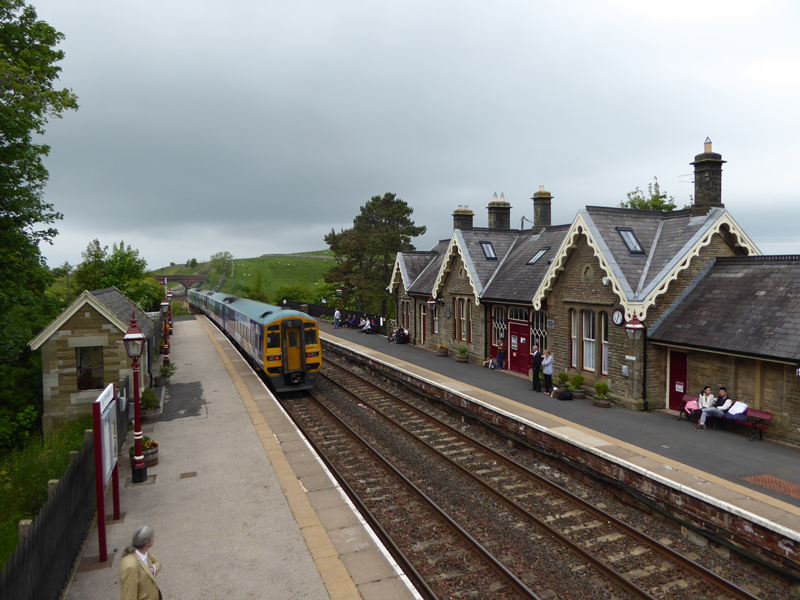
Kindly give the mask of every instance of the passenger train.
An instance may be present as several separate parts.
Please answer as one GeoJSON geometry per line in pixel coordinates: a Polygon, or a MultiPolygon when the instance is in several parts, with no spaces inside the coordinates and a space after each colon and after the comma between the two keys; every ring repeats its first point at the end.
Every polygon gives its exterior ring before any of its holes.
{"type": "Polygon", "coordinates": [[[317,322],[305,313],[223,293],[199,289],[188,289],[187,295],[190,306],[204,313],[217,324],[267,377],[271,387],[277,392],[313,389],[321,364],[321,348],[317,322]]]}

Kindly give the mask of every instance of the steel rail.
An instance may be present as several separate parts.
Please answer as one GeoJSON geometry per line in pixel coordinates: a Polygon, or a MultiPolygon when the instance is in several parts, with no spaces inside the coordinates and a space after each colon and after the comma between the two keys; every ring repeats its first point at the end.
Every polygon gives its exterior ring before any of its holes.
{"type": "MultiPolygon", "coordinates": [[[[741,600],[758,600],[758,597],[737,586],[733,583],[629,525],[619,519],[575,495],[566,489],[519,464],[482,443],[464,434],[446,423],[382,389],[358,375],[334,363],[327,361],[336,368],[359,380],[383,394],[396,400],[414,412],[439,425],[462,440],[467,441],[514,469],[532,478],[554,492],[600,518],[604,519],[620,530],[643,543],[704,579],[741,600]]],[[[442,454],[444,459],[493,490],[491,486],[442,454]]],[[[626,582],[631,583],[614,569],[595,558],[608,569],[626,582]]],[[[511,499],[507,498],[508,502],[512,503],[516,509],[528,512],[511,499]]],[[[376,410],[380,414],[400,428],[407,431],[404,427],[376,410]]],[[[566,538],[568,544],[589,553],[584,549],[566,538]]],[[[641,597],[652,598],[647,592],[632,584],[638,590],[647,595],[641,597]]],[[[495,490],[501,497],[506,498],[503,493],[495,490]]],[[[564,537],[561,533],[554,530],[557,536],[564,537]]],[[[429,447],[428,443],[420,439],[421,443],[429,447]]],[[[545,522],[541,524],[546,528],[551,529],[545,522]]],[[[534,515],[530,515],[535,521],[540,522],[534,515]]],[[[413,433],[406,432],[417,440],[413,433]]],[[[639,591],[629,590],[638,595],[639,591]]],[[[431,447],[433,452],[439,452],[431,447]]]]}
{"type": "Polygon", "coordinates": [[[345,429],[350,435],[361,443],[381,463],[397,477],[411,490],[420,497],[431,510],[444,520],[456,535],[466,543],[513,589],[522,596],[531,600],[540,600],[542,599],[531,590],[454,520],[428,496],[395,467],[388,460],[319,400],[312,392],[311,395],[323,410],[327,413],[345,429]]]}

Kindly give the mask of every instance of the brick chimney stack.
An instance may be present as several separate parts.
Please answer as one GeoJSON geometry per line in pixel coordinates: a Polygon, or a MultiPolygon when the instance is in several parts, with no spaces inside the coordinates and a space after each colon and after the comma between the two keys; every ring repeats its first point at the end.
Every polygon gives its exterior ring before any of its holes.
{"type": "Polygon", "coordinates": [[[539,191],[535,192],[532,198],[534,205],[534,223],[532,229],[532,234],[536,235],[540,233],[546,228],[551,226],[551,203],[552,197],[550,193],[544,190],[544,186],[539,186],[539,191]]]}
{"type": "Polygon", "coordinates": [[[511,205],[505,199],[502,193],[499,201],[495,192],[493,199],[488,206],[488,224],[489,228],[510,230],[510,217],[511,205]]]}
{"type": "Polygon", "coordinates": [[[453,214],[453,226],[454,230],[461,230],[473,228],[473,212],[466,206],[459,205],[453,214]]]}
{"type": "Polygon", "coordinates": [[[712,141],[707,137],[704,144],[704,152],[695,156],[695,161],[691,163],[695,168],[694,175],[695,190],[694,203],[691,210],[694,216],[705,215],[714,207],[724,208],[721,192],[722,166],[726,161],[722,160],[721,155],[712,151],[712,141]]]}

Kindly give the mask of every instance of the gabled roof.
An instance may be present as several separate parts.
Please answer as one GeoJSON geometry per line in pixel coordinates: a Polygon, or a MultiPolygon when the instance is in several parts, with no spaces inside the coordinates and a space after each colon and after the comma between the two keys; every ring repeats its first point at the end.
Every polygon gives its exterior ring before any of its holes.
{"type": "Polygon", "coordinates": [[[134,312],[139,327],[147,339],[155,328],[155,323],[115,287],[111,287],[99,290],[85,291],[77,298],[55,319],[28,343],[32,350],[37,350],[75,314],[87,304],[91,306],[122,332],[126,332],[130,326],[131,316],[134,312]]]}
{"type": "Polygon", "coordinates": [[[432,295],[433,286],[451,240],[440,240],[437,244],[431,251],[435,256],[423,269],[412,283],[407,290],[408,294],[432,295]]]}
{"type": "Polygon", "coordinates": [[[724,208],[713,208],[705,216],[693,217],[691,211],[663,212],[600,207],[587,207],[578,213],[541,284],[533,296],[533,307],[538,310],[559,275],[565,268],[569,255],[583,236],[592,249],[625,311],[628,320],[635,316],[643,322],[649,309],[683,270],[687,269],[703,247],[711,243],[714,235],[721,232],[730,236],[733,245],[749,255],[760,255],[760,251],[724,208]],[[619,232],[620,228],[632,230],[643,249],[642,253],[631,253],[619,232]]]}
{"type": "Polygon", "coordinates": [[[796,365],[800,363],[800,256],[752,256],[717,258],[708,269],[703,271],[687,289],[653,326],[647,337],[652,341],[785,361],[796,365]]]}
{"type": "Polygon", "coordinates": [[[537,235],[531,235],[531,231],[519,233],[516,241],[484,289],[482,300],[505,301],[526,304],[536,291],[548,269],[550,261],[555,257],[570,226],[566,224],[547,228],[537,235]],[[541,252],[543,253],[534,264],[527,264],[541,252]]]}
{"type": "Polygon", "coordinates": [[[455,230],[446,252],[433,286],[433,296],[437,297],[443,287],[452,262],[456,256],[460,256],[465,266],[476,304],[479,304],[485,288],[506,255],[522,232],[518,230],[507,230],[480,228],[455,230]],[[486,258],[481,242],[488,242],[492,244],[496,259],[486,258]]]}
{"type": "MultiPolygon", "coordinates": [[[[450,240],[442,240],[430,251],[419,251],[401,252],[397,254],[390,281],[387,291],[392,294],[401,282],[408,293],[421,274],[438,258],[450,240]]],[[[423,293],[430,293],[430,287],[423,293]]]]}

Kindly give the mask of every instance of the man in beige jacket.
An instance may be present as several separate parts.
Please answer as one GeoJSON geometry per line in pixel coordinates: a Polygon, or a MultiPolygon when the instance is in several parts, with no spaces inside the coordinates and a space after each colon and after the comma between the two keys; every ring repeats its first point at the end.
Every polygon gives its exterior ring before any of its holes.
{"type": "Polygon", "coordinates": [[[154,543],[154,530],[149,524],[139,528],[134,532],[131,545],[125,548],[120,566],[121,600],[161,600],[162,596],[156,581],[155,577],[161,569],[161,564],[155,556],[149,551],[154,543]]]}

